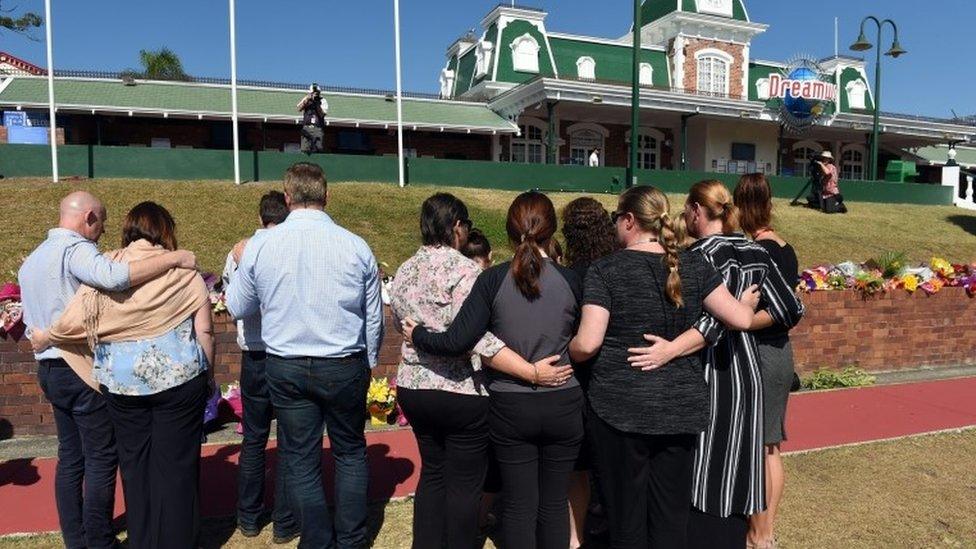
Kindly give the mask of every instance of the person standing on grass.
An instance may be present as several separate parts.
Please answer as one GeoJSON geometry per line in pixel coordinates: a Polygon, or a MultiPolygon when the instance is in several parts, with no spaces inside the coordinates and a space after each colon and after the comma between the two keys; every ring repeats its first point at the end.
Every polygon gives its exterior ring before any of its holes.
{"type": "Polygon", "coordinates": [[[600,485],[606,503],[611,546],[615,548],[685,548],[691,503],[693,460],[697,436],[706,426],[709,412],[708,391],[696,350],[704,346],[704,336],[694,328],[705,311],[740,329],[750,326],[759,295],[748,293],[742,304],[729,293],[717,271],[698,252],[680,251],[666,195],[651,186],[636,186],[622,193],[612,217],[622,250],[593,262],[587,271],[581,324],[569,347],[574,362],[592,361],[587,418],[600,485]],[[647,368],[630,364],[628,349],[643,346],[645,333],[657,334],[661,339],[674,339],[681,351],[647,368]]]}
{"type": "MultiPolygon", "coordinates": [[[[766,482],[766,511],[750,516],[748,542],[758,548],[775,547],[774,522],[785,484],[785,475],[780,450],[780,443],[786,439],[785,417],[789,395],[795,373],[793,353],[789,337],[790,327],[775,323],[768,311],[760,310],[751,328],[756,341],[763,388],[763,416],[766,482]]],[[[733,194],[734,202],[740,213],[740,223],[743,230],[758,245],[766,250],[788,287],[795,289],[799,281],[797,256],[792,246],[782,239],[772,228],[772,192],[764,174],[755,173],[741,176],[733,194]]],[[[760,302],[760,309],[765,309],[765,303],[760,302]]]]}
{"type": "MultiPolygon", "coordinates": [[[[261,335],[261,314],[257,314],[237,320],[237,341],[241,351],[240,389],[243,403],[243,438],[239,460],[237,513],[238,529],[244,537],[255,537],[261,533],[261,520],[264,506],[265,462],[265,451],[274,412],[266,377],[266,351],[261,335]]],[[[283,469],[275,472],[274,509],[272,513],[274,543],[286,543],[299,534],[299,526],[288,505],[283,469]]],[[[259,207],[260,228],[253,234],[258,235],[285,221],[289,213],[284,194],[279,191],[271,191],[262,196],[259,207]]],[[[222,277],[226,289],[233,273],[237,270],[241,252],[246,244],[245,238],[227,257],[222,277]]]]}
{"type": "Polygon", "coordinates": [[[231,275],[226,306],[234,318],[244,318],[260,312],[262,319],[261,337],[267,350],[266,376],[280,431],[277,454],[284,470],[289,503],[301,527],[300,547],[361,548],[366,542],[368,472],[365,441],[366,397],[372,367],[376,366],[383,335],[383,315],[378,264],[365,240],[336,224],[325,211],[328,200],[327,183],[321,167],[301,161],[284,172],[284,193],[290,212],[285,222],[252,237],[245,246],[238,269],[231,275]],[[335,518],[330,516],[322,483],[321,467],[323,424],[327,429],[335,462],[335,518]]]}
{"type": "MultiPolygon", "coordinates": [[[[746,546],[749,517],[766,509],[763,413],[763,384],[759,355],[753,335],[747,331],[727,331],[714,319],[698,324],[706,340],[719,342],[704,351],[705,378],[709,388],[711,412],[706,430],[700,435],[695,456],[693,495],[693,509],[688,528],[688,542],[690,548],[742,548],[746,546]]],[[[690,235],[698,239],[690,248],[703,254],[708,262],[720,272],[732,295],[741,295],[748,286],[759,285],[765,309],[774,324],[787,328],[794,326],[802,317],[804,308],[764,248],[747,240],[739,231],[739,212],[724,184],[715,180],[697,182],[689,191],[683,214],[690,235]]]]}
{"type": "MultiPolygon", "coordinates": [[[[562,231],[566,245],[564,264],[577,273],[579,280],[584,281],[590,265],[595,261],[614,252],[618,248],[616,234],[610,215],[600,202],[590,197],[581,197],[569,202],[562,211],[562,231]]],[[[583,545],[586,535],[586,520],[590,506],[599,511],[604,510],[600,505],[591,505],[592,441],[586,425],[585,416],[589,407],[584,405],[584,439],[571,477],[569,493],[570,533],[570,549],[576,549],[583,545]]],[[[592,363],[588,362],[574,366],[575,373],[586,395],[592,363]]],[[[594,503],[600,501],[598,490],[594,503]]]]}
{"type": "Polygon", "coordinates": [[[582,441],[582,392],[568,364],[568,345],[578,320],[580,284],[574,272],[550,259],[555,251],[556,212],[550,199],[540,192],[526,192],[515,198],[508,211],[506,230],[515,252],[513,260],[488,269],[478,277],[468,298],[445,332],[434,332],[410,319],[405,320],[404,335],[421,352],[449,356],[469,352],[489,330],[508,347],[489,359],[489,431],[501,473],[504,504],[501,535],[503,547],[537,549],[566,549],[570,540],[567,507],[568,481],[582,441]]]}
{"type": "MultiPolygon", "coordinates": [[[[397,377],[397,398],[411,424],[421,456],[421,471],[414,504],[412,547],[418,549],[446,547],[472,549],[478,537],[479,507],[488,456],[488,403],[486,383],[480,361],[473,365],[471,355],[439,356],[425,353],[404,342],[397,377]]],[[[407,318],[416,319],[434,329],[443,330],[451,323],[467,297],[482,268],[458,250],[466,248],[472,225],[465,204],[450,193],[437,193],[425,200],[420,211],[420,230],[423,246],[400,266],[389,288],[391,307],[395,323],[407,318]]],[[[495,354],[505,346],[491,334],[485,334],[473,349],[475,354],[490,356],[495,354]]]]}
{"type": "MultiPolygon", "coordinates": [[[[109,417],[116,433],[118,455],[126,506],[126,517],[129,545],[143,549],[171,548],[176,549],[196,546],[199,526],[199,467],[205,403],[213,388],[214,343],[211,306],[206,285],[197,271],[177,268],[127,291],[106,293],[83,285],[64,311],[46,332],[35,332],[31,343],[38,349],[50,344],[59,346],[67,362],[77,370],[89,371],[105,396],[109,417]]],[[[123,248],[107,254],[121,262],[156,257],[177,249],[175,221],[165,208],[150,201],[137,204],[125,217],[122,233],[123,248]]]]}
{"type": "MultiPolygon", "coordinates": [[[[117,464],[114,434],[103,397],[97,392],[94,380],[71,369],[56,347],[33,354],[39,363],[38,378],[43,394],[52,405],[58,440],[58,460],[55,479],[55,497],[64,545],[70,549],[113,547],[116,541],[112,524],[117,464]]],[[[62,312],[82,284],[107,291],[121,291],[140,284],[176,267],[195,268],[196,260],[192,253],[182,250],[131,263],[115,262],[100,253],[96,245],[103,233],[107,215],[106,209],[96,197],[88,192],[78,191],[67,195],[60,204],[59,226],[49,231],[46,239],[27,258],[17,274],[22,293],[24,318],[29,338],[33,331],[47,329],[62,312]]]]}

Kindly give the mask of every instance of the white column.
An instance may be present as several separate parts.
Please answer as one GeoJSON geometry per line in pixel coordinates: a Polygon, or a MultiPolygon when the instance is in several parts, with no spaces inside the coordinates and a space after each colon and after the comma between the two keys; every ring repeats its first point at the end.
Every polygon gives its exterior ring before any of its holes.
{"type": "Polygon", "coordinates": [[[53,54],[52,31],[51,0],[45,0],[45,20],[46,42],[47,70],[49,109],[50,133],[50,142],[52,173],[52,181],[56,183],[59,182],[59,176],[57,150],[57,126],[55,113],[54,90],[54,75],[53,54]]]}
{"type": "Polygon", "coordinates": [[[400,188],[405,186],[405,175],[403,137],[402,98],[401,64],[399,0],[394,0],[395,51],[396,91],[397,128],[398,146],[398,180],[400,188]]]}
{"type": "Polygon", "coordinates": [[[235,0],[229,0],[230,47],[231,73],[232,124],[234,179],[235,184],[241,185],[239,149],[238,110],[237,87],[236,44],[236,25],[235,0]]]}

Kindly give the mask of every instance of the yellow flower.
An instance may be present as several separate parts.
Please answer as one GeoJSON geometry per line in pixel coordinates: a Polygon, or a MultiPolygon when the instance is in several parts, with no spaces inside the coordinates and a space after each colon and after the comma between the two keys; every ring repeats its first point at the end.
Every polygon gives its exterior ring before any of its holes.
{"type": "Polygon", "coordinates": [[[913,274],[909,274],[902,277],[901,281],[904,289],[911,293],[917,290],[919,281],[917,277],[913,274]]]}
{"type": "Polygon", "coordinates": [[[954,274],[954,270],[951,264],[947,261],[945,259],[933,257],[930,263],[930,268],[934,271],[944,276],[949,276],[954,274]]]}

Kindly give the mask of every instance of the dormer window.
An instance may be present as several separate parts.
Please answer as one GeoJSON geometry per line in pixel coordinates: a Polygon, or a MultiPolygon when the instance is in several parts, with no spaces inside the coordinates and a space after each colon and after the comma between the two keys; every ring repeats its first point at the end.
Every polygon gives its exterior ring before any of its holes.
{"type": "Polygon", "coordinates": [[[594,58],[587,56],[579,58],[576,63],[578,78],[584,80],[595,80],[595,70],[596,64],[594,58]]]}
{"type": "Polygon", "coordinates": [[[492,42],[484,40],[480,40],[477,45],[475,52],[476,59],[475,66],[475,78],[483,78],[491,71],[492,61],[492,54],[494,46],[492,42]]]}
{"type": "Polygon", "coordinates": [[[455,71],[445,68],[441,70],[440,81],[440,94],[442,98],[450,98],[453,96],[453,92],[455,79],[455,71]]]}
{"type": "Polygon", "coordinates": [[[653,66],[649,63],[640,63],[639,68],[639,84],[642,86],[653,86],[653,66]]]}
{"type": "Polygon", "coordinates": [[[859,79],[847,83],[846,90],[848,97],[848,105],[851,110],[861,110],[866,109],[866,94],[867,88],[863,80],[859,79]]]}
{"type": "Polygon", "coordinates": [[[513,64],[513,70],[518,72],[539,73],[539,54],[540,46],[537,40],[531,34],[527,33],[513,40],[511,45],[513,64]]]}
{"type": "Polygon", "coordinates": [[[732,0],[697,0],[697,5],[699,13],[705,13],[714,15],[718,15],[726,17],[733,17],[733,9],[732,0]]]}
{"type": "Polygon", "coordinates": [[[729,92],[729,81],[730,69],[734,58],[729,54],[717,49],[705,49],[696,53],[697,77],[697,91],[702,94],[720,96],[727,96],[729,92]]]}

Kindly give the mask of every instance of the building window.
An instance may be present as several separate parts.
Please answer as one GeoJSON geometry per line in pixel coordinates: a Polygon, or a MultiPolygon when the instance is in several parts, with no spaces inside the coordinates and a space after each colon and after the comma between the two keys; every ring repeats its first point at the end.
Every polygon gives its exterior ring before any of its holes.
{"type": "Polygon", "coordinates": [[[793,146],[794,176],[807,177],[812,175],[809,168],[811,160],[820,154],[823,149],[816,144],[811,142],[802,142],[793,146]]]}
{"type": "Polygon", "coordinates": [[[864,150],[860,147],[855,145],[848,148],[843,152],[841,159],[841,165],[840,178],[848,180],[864,180],[864,150]]]}
{"type": "Polygon", "coordinates": [[[847,84],[846,89],[848,96],[848,105],[851,110],[859,109],[861,110],[866,109],[866,94],[867,88],[865,84],[862,80],[858,79],[850,82],[847,84]]]}
{"type": "Polygon", "coordinates": [[[450,98],[453,96],[455,77],[455,71],[445,68],[441,70],[440,83],[440,94],[442,98],[450,98]]]}
{"type": "Polygon", "coordinates": [[[638,137],[638,169],[643,169],[647,170],[658,169],[659,165],[658,161],[659,157],[659,141],[655,136],[642,133],[638,137]]]}
{"type": "Polygon", "coordinates": [[[520,135],[512,137],[511,158],[511,162],[520,163],[533,163],[540,164],[545,161],[545,146],[543,140],[543,131],[540,127],[533,125],[519,124],[520,135]]]}
{"type": "Polygon", "coordinates": [[[697,91],[709,95],[726,96],[729,92],[729,75],[732,56],[719,50],[707,49],[696,53],[697,63],[697,91]]]}
{"type": "Polygon", "coordinates": [[[476,58],[475,71],[475,78],[482,78],[488,75],[491,69],[492,52],[494,47],[493,42],[482,40],[477,43],[475,54],[476,58]]]}
{"type": "Polygon", "coordinates": [[[653,86],[653,69],[650,63],[640,63],[639,68],[639,84],[643,86],[653,86]]]}
{"type": "Polygon", "coordinates": [[[602,166],[604,163],[603,153],[604,143],[604,136],[598,131],[591,129],[581,129],[572,133],[570,137],[570,164],[584,166],[589,165],[589,157],[595,149],[600,149],[599,158],[602,166]]]}
{"type": "Polygon", "coordinates": [[[539,73],[539,55],[540,45],[531,34],[527,33],[513,40],[511,47],[513,54],[513,70],[521,72],[539,73]]]}
{"type": "Polygon", "coordinates": [[[596,78],[595,71],[596,64],[594,58],[587,56],[579,57],[576,63],[577,69],[577,74],[579,79],[588,80],[593,80],[596,78]]]}

